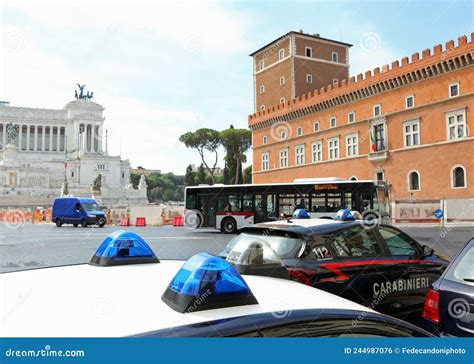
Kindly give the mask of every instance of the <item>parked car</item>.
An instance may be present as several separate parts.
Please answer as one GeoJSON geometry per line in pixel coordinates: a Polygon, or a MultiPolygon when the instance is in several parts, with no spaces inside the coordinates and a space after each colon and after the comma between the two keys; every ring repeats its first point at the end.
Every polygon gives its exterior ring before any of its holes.
{"type": "Polygon", "coordinates": [[[75,226],[81,225],[82,227],[86,227],[90,225],[97,225],[102,228],[106,223],[106,218],[105,213],[101,210],[94,198],[61,197],[54,200],[52,212],[52,220],[58,228],[65,224],[72,224],[75,226]]]}
{"type": "Polygon", "coordinates": [[[416,324],[420,324],[424,298],[432,282],[437,280],[448,264],[447,260],[434,254],[433,249],[420,244],[401,230],[389,225],[379,225],[363,221],[343,221],[323,219],[289,219],[276,222],[269,222],[242,229],[239,235],[229,242],[222,256],[227,258],[233,249],[243,242],[250,244],[256,242],[268,243],[283,261],[293,279],[308,285],[327,291],[387,314],[416,324]]]}
{"type": "Polygon", "coordinates": [[[431,332],[441,336],[463,336],[474,337],[474,238],[472,238],[450,264],[440,278],[433,283],[426,296],[423,314],[423,321],[422,326],[431,332]]]}

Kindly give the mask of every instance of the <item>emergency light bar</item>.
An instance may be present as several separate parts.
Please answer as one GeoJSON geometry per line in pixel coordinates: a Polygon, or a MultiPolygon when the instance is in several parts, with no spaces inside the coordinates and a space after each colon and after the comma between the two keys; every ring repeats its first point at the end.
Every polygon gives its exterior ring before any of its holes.
{"type": "Polygon", "coordinates": [[[109,266],[133,264],[155,263],[159,263],[158,259],[155,255],[150,247],[141,236],[133,232],[129,231],[118,230],[109,235],[98,248],[96,252],[89,262],[90,265],[105,266],[109,266]]]}
{"type": "Polygon", "coordinates": [[[188,313],[205,310],[255,304],[259,303],[242,277],[233,267],[230,263],[218,257],[205,253],[199,253],[190,258],[181,268],[172,280],[169,286],[162,296],[162,300],[169,306],[176,311],[182,313],[188,313]]]}

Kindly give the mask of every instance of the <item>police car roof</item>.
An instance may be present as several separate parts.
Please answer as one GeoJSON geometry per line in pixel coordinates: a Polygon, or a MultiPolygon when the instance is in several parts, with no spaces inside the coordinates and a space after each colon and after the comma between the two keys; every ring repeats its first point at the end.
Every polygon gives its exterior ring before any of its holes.
{"type": "Polygon", "coordinates": [[[261,230],[269,229],[287,231],[304,235],[322,235],[334,232],[355,225],[360,225],[364,222],[360,220],[350,221],[344,221],[329,219],[314,218],[308,219],[295,219],[292,218],[271,222],[260,223],[248,228],[243,228],[242,231],[261,230]]]}
{"type": "Polygon", "coordinates": [[[161,300],[161,296],[183,263],[182,261],[162,261],[157,264],[146,264],[106,267],[98,267],[85,264],[0,274],[0,285],[8,295],[4,295],[1,310],[3,320],[0,332],[0,336],[9,337],[81,337],[128,336],[163,329],[220,319],[268,312],[304,309],[342,309],[372,312],[372,310],[332,294],[293,281],[259,276],[242,276],[260,304],[200,311],[185,314],[176,312],[161,300]]]}

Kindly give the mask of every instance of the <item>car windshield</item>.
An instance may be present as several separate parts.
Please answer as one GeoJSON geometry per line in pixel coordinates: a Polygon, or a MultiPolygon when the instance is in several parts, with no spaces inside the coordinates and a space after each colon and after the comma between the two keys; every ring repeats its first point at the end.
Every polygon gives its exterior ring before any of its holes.
{"type": "Polygon", "coordinates": [[[271,247],[281,259],[289,259],[298,257],[304,242],[304,240],[300,238],[288,235],[266,235],[258,233],[241,233],[230,241],[222,255],[226,256],[230,253],[237,243],[244,242],[249,244],[257,241],[257,242],[262,240],[268,243],[271,247]]]}
{"type": "Polygon", "coordinates": [[[97,203],[82,203],[83,208],[87,211],[101,211],[101,210],[97,203]]]}
{"type": "Polygon", "coordinates": [[[466,252],[462,254],[458,260],[456,260],[446,273],[446,279],[460,283],[465,284],[474,285],[474,243],[471,243],[466,252]]]}

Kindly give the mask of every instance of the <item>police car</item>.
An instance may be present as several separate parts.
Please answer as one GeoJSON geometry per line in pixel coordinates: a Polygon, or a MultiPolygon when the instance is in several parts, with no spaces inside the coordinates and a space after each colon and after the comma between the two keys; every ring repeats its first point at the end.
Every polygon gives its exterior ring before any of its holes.
{"type": "Polygon", "coordinates": [[[420,323],[425,295],[431,285],[441,274],[448,264],[447,260],[435,255],[433,249],[421,245],[405,233],[393,226],[379,224],[375,221],[366,221],[354,220],[348,210],[343,210],[338,213],[339,220],[312,219],[303,212],[295,212],[295,218],[259,224],[253,227],[245,228],[230,242],[221,256],[228,257],[230,252],[253,242],[264,242],[269,244],[288,269],[291,278],[307,285],[319,288],[384,313],[418,324],[420,323]]]}
{"type": "Polygon", "coordinates": [[[216,337],[239,336],[255,337],[278,336],[431,336],[425,331],[405,322],[379,314],[372,310],[326,292],[294,282],[287,277],[277,278],[272,275],[275,270],[280,276],[285,270],[275,253],[266,246],[254,244],[240,254],[232,252],[230,261],[204,253],[197,254],[185,262],[159,260],[145,241],[133,232],[116,231],[104,240],[89,263],[85,264],[1,274],[0,281],[3,291],[1,337],[60,337],[185,336],[216,337]],[[239,271],[248,271],[243,276],[239,271]]]}

